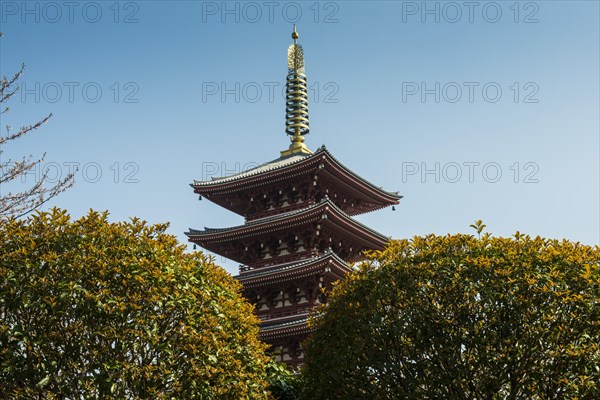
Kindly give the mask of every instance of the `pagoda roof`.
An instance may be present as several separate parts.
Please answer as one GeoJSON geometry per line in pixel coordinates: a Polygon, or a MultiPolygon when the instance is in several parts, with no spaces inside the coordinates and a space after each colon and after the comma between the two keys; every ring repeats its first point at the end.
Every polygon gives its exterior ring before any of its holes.
{"type": "Polygon", "coordinates": [[[354,197],[364,199],[371,206],[346,211],[351,215],[374,210],[398,203],[402,197],[396,192],[390,192],[376,186],[364,179],[342,164],[322,145],[315,153],[311,154],[300,153],[278,158],[241,173],[225,177],[214,178],[208,181],[194,181],[191,185],[196,193],[203,195],[208,199],[243,216],[245,210],[221,197],[274,184],[278,182],[294,180],[309,173],[319,173],[323,170],[328,173],[329,179],[334,181],[347,192],[352,192],[354,197]]]}
{"type": "Polygon", "coordinates": [[[243,283],[245,288],[255,287],[288,281],[297,280],[320,273],[328,273],[334,275],[336,279],[342,278],[350,269],[345,261],[338,257],[333,251],[329,250],[324,254],[309,258],[300,262],[290,263],[286,263],[281,265],[265,268],[261,268],[242,273],[234,278],[243,283]]]}
{"type": "Polygon", "coordinates": [[[301,334],[307,334],[311,331],[308,325],[308,313],[296,316],[295,318],[290,320],[288,319],[281,321],[270,320],[268,324],[260,323],[260,333],[261,339],[268,343],[273,340],[291,336],[295,336],[301,334]]]}
{"type": "Polygon", "coordinates": [[[200,181],[194,180],[194,183],[190,185],[195,188],[197,186],[217,186],[238,181],[243,179],[250,178],[260,175],[295,164],[308,158],[314,157],[315,154],[298,153],[278,158],[237,174],[223,177],[214,177],[209,181],[200,181]]]}
{"type": "Polygon", "coordinates": [[[226,228],[206,228],[202,230],[197,230],[190,228],[186,234],[191,242],[197,243],[211,251],[239,262],[244,263],[243,254],[225,254],[219,252],[220,244],[226,244],[247,238],[258,237],[288,230],[298,226],[313,223],[318,223],[339,234],[351,240],[364,248],[373,249],[383,249],[389,238],[357,221],[336,206],[330,199],[326,197],[318,203],[306,207],[301,209],[253,220],[242,225],[226,228]]]}

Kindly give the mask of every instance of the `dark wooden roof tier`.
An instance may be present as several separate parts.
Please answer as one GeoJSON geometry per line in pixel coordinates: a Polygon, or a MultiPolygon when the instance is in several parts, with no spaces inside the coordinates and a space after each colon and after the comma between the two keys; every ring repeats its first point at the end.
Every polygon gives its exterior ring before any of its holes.
{"type": "Polygon", "coordinates": [[[209,181],[195,181],[191,185],[196,193],[219,205],[251,220],[304,207],[312,201],[318,201],[326,196],[342,210],[352,216],[398,204],[402,196],[379,188],[359,176],[338,161],[323,145],[313,154],[299,153],[277,159],[241,173],[227,177],[213,179],[209,181]]]}
{"type": "Polygon", "coordinates": [[[289,263],[279,266],[259,269],[246,272],[236,276],[236,279],[243,284],[245,290],[253,289],[258,287],[297,281],[313,276],[326,276],[328,281],[334,281],[343,278],[350,270],[348,264],[329,249],[326,253],[320,256],[312,257],[301,262],[289,263]]]}
{"type": "Polygon", "coordinates": [[[310,329],[308,325],[308,312],[306,315],[302,315],[296,318],[283,321],[271,321],[267,324],[260,324],[260,338],[267,343],[272,343],[283,338],[304,335],[310,333],[310,329]]]}
{"type": "Polygon", "coordinates": [[[358,222],[343,211],[326,196],[320,202],[301,209],[251,221],[243,225],[222,229],[206,228],[202,230],[190,229],[186,234],[191,241],[213,252],[251,267],[265,267],[284,263],[288,254],[295,260],[300,259],[299,254],[307,257],[319,255],[330,249],[344,261],[353,262],[361,260],[363,250],[382,250],[390,239],[358,222]],[[297,250],[301,245],[303,250],[297,250]]]}

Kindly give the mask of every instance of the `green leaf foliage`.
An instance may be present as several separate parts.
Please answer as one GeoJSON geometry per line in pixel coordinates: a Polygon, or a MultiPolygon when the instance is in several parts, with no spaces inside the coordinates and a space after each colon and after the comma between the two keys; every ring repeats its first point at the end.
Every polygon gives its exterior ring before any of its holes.
{"type": "Polygon", "coordinates": [[[273,360],[268,366],[267,370],[268,372],[268,376],[269,390],[274,400],[299,400],[300,398],[301,377],[295,372],[290,371],[287,366],[282,363],[273,360]]]}
{"type": "MultiPolygon", "coordinates": [[[[335,286],[327,304],[311,322],[317,330],[307,344],[304,374],[306,399],[600,399],[600,383],[600,248],[567,241],[551,240],[517,233],[513,238],[492,237],[486,233],[479,238],[468,235],[429,236],[391,242],[385,251],[372,253],[346,281],[335,286]]],[[[475,228],[481,233],[482,225],[480,221],[475,228]]]]}
{"type": "Polygon", "coordinates": [[[258,340],[257,321],[249,304],[240,296],[240,285],[203,253],[188,254],[174,237],[165,233],[167,225],[149,225],[138,219],[122,223],[109,223],[106,213],[91,212],[80,220],[72,220],[65,211],[55,209],[49,212],[38,213],[24,220],[7,220],[0,227],[0,398],[89,399],[267,399],[267,365],[270,359],[264,355],[265,345],[258,340]]]}

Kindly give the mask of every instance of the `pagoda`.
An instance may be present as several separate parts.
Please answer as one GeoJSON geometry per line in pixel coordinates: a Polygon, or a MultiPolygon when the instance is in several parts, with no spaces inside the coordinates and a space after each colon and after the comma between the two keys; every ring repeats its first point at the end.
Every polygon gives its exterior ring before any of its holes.
{"type": "Polygon", "coordinates": [[[288,73],[286,81],[286,122],[285,131],[291,141],[289,148],[280,152],[280,157],[250,170],[231,176],[196,182],[190,184],[197,195],[244,217],[246,221],[238,227],[191,229],[186,234],[190,241],[210,251],[240,263],[238,279],[242,284],[245,297],[253,304],[260,321],[261,339],[271,346],[271,350],[280,360],[295,368],[303,364],[302,341],[309,335],[308,317],[313,309],[326,301],[323,290],[350,271],[350,264],[362,259],[365,250],[382,250],[389,239],[351,217],[397,204],[401,198],[398,194],[385,191],[362,178],[343,165],[323,146],[313,152],[306,147],[304,136],[309,133],[308,94],[302,46],[297,43],[298,34],[294,25],[293,41],[288,50],[288,73]]]}

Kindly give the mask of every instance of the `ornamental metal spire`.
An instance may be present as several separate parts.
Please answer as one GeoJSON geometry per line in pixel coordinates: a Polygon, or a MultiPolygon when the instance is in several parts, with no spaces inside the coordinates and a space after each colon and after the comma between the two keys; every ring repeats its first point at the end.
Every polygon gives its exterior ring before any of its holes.
{"type": "Polygon", "coordinates": [[[308,97],[307,80],[304,67],[304,53],[301,45],[297,44],[298,35],[295,24],[294,25],[292,36],[294,43],[288,47],[288,74],[286,80],[286,124],[285,133],[291,136],[291,144],[288,150],[281,151],[281,156],[285,156],[297,153],[313,154],[304,143],[304,135],[309,133],[308,97]]]}

